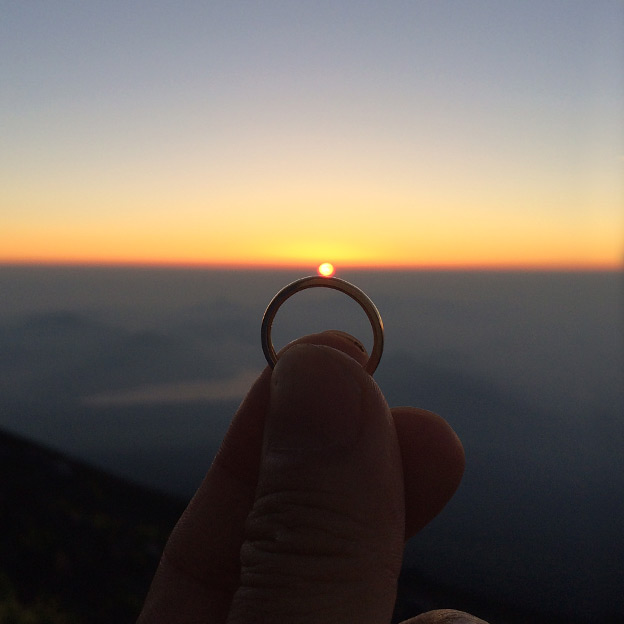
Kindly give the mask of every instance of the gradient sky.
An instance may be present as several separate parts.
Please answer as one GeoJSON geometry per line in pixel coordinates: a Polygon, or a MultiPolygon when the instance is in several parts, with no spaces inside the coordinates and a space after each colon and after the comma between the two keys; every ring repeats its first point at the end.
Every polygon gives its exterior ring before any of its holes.
{"type": "Polygon", "coordinates": [[[48,261],[294,264],[330,260],[339,265],[483,266],[619,266],[624,248],[623,186],[624,4],[621,0],[528,0],[301,2],[63,1],[0,3],[0,262],[48,261]]]}

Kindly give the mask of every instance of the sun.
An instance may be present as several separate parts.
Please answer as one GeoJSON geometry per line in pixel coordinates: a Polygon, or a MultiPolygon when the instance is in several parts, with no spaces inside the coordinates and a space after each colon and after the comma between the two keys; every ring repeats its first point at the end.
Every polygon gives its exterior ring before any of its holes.
{"type": "Polygon", "coordinates": [[[334,274],[335,270],[333,265],[328,262],[324,262],[318,266],[317,270],[319,275],[325,277],[330,277],[334,274]]]}

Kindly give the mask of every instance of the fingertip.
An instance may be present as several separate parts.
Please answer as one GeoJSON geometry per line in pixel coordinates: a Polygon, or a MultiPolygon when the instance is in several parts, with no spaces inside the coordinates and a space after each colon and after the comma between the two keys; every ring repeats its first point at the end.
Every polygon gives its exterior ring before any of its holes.
{"type": "Polygon", "coordinates": [[[294,346],[300,344],[313,344],[321,346],[327,346],[341,351],[357,361],[360,365],[364,366],[368,360],[368,355],[365,348],[362,343],[350,334],[337,330],[329,330],[323,332],[304,336],[290,343],[281,349],[278,354],[278,359],[288,350],[294,346]]]}
{"type": "Polygon", "coordinates": [[[406,539],[418,532],[440,512],[452,497],[459,485],[464,472],[465,460],[464,450],[460,440],[449,424],[441,417],[433,412],[411,407],[400,407],[391,409],[399,442],[404,474],[406,520],[406,539]]]}
{"type": "Polygon", "coordinates": [[[481,619],[465,612],[448,609],[441,609],[439,610],[430,611],[404,621],[400,624],[489,624],[481,619]]]}

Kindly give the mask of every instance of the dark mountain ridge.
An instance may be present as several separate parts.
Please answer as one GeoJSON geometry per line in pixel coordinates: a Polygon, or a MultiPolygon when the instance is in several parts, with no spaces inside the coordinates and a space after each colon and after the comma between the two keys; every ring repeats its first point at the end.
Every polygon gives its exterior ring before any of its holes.
{"type": "Polygon", "coordinates": [[[169,533],[186,504],[182,500],[143,488],[11,434],[0,431],[0,467],[3,476],[0,483],[0,621],[7,622],[120,623],[135,621],[169,533]]]}

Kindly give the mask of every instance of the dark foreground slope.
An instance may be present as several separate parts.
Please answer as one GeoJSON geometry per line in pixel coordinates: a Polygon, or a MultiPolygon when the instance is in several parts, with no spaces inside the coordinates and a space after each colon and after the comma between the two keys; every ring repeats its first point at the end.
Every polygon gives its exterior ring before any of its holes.
{"type": "Polygon", "coordinates": [[[151,492],[67,458],[63,455],[0,431],[0,621],[20,623],[33,622],[103,624],[133,622],[136,618],[168,534],[182,511],[184,503],[158,493],[151,492]]]}
{"type": "MultiPolygon", "coordinates": [[[[36,444],[0,431],[0,623],[9,624],[121,624],[135,622],[168,535],[186,503],[129,483],[36,444]]],[[[394,622],[430,609],[451,607],[470,611],[496,624],[584,624],[598,620],[560,618],[553,614],[520,611],[496,600],[485,601],[455,586],[442,586],[413,568],[404,570],[401,577],[394,622]]],[[[619,624],[624,621],[616,617],[606,621],[619,624]]]]}

